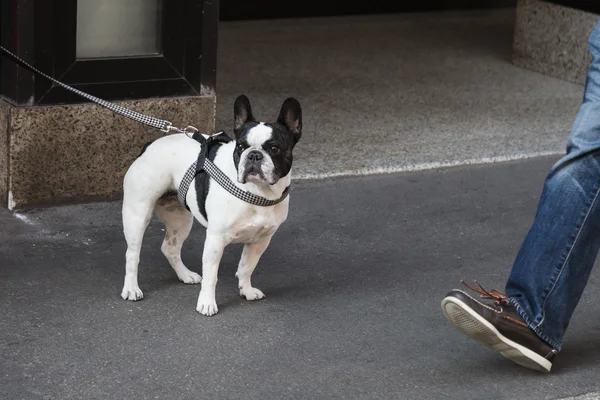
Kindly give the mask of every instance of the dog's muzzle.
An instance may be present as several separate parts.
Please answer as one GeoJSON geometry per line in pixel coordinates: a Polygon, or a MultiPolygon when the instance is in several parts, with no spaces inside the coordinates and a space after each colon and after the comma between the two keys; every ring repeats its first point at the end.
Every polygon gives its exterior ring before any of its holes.
{"type": "Polygon", "coordinates": [[[260,163],[264,157],[261,151],[253,150],[248,153],[247,158],[247,163],[249,164],[253,164],[260,163]]]}
{"type": "Polygon", "coordinates": [[[243,168],[242,172],[239,177],[239,183],[245,183],[249,181],[259,183],[265,182],[272,185],[272,178],[270,179],[265,175],[265,171],[263,169],[263,163],[265,159],[264,155],[261,151],[255,150],[251,150],[246,156],[243,164],[243,168]]]}

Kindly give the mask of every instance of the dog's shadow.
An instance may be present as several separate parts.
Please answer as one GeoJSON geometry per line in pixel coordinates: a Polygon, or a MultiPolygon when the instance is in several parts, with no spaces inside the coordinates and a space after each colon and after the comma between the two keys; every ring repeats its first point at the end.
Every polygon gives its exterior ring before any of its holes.
{"type": "MultiPolygon", "coordinates": [[[[276,236],[261,259],[252,277],[252,284],[266,294],[267,300],[296,301],[303,299],[320,299],[333,295],[354,296],[358,293],[370,292],[394,285],[393,291],[403,290],[403,286],[410,284],[406,277],[406,272],[411,270],[410,266],[402,261],[391,262],[392,255],[382,260],[380,255],[371,257],[370,268],[364,268],[365,260],[352,257],[346,253],[324,252],[315,265],[315,255],[305,258],[283,234],[290,236],[292,232],[282,232],[280,236],[276,236]]],[[[151,275],[146,274],[140,284],[145,296],[149,298],[155,293],[174,291],[184,284],[179,281],[159,249],[163,234],[157,225],[153,235],[146,239],[146,245],[142,255],[142,268],[155,269],[151,275]]],[[[235,275],[243,248],[243,244],[232,244],[227,246],[220,262],[217,289],[219,310],[225,309],[229,305],[234,306],[239,301],[237,282],[235,275]]],[[[181,250],[184,263],[189,269],[202,275],[202,256],[205,231],[196,224],[181,250]]],[[[186,299],[190,289],[196,296],[202,285],[187,285],[180,291],[185,293],[186,299]]],[[[349,237],[347,243],[336,242],[338,246],[350,247],[353,242],[349,237]]]]}

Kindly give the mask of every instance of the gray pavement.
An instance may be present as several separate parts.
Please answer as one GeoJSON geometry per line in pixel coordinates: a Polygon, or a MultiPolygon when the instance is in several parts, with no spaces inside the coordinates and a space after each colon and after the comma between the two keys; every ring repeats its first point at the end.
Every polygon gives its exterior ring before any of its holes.
{"type": "Polygon", "coordinates": [[[304,131],[295,166],[296,176],[315,177],[419,169],[430,166],[521,158],[564,151],[564,145],[582,98],[583,87],[514,66],[511,61],[515,14],[514,8],[487,11],[410,14],[230,22],[220,23],[217,86],[217,128],[231,131],[233,102],[240,93],[246,93],[252,102],[257,117],[268,120],[275,118],[285,96],[295,96],[303,103],[304,131]]]}
{"type": "MultiPolygon", "coordinates": [[[[593,273],[552,374],[540,374],[515,365],[463,336],[446,321],[440,310],[441,298],[462,279],[477,279],[488,286],[501,288],[519,245],[531,222],[545,173],[555,159],[549,157],[509,163],[385,175],[298,181],[293,190],[289,219],[275,237],[258,268],[253,282],[268,295],[264,301],[248,302],[238,297],[234,275],[240,247],[230,247],[223,258],[217,296],[221,313],[209,319],[194,311],[199,287],[180,284],[160,252],[161,226],[153,220],[147,234],[142,255],[140,283],[145,295],[143,302],[125,302],[119,297],[124,273],[124,243],[121,231],[119,202],[67,206],[13,214],[0,209],[0,399],[469,399],[559,399],[600,390],[600,306],[596,294],[600,288],[598,269],[593,273]]],[[[197,225],[184,248],[184,260],[191,269],[200,270],[203,230],[197,225]]]]}

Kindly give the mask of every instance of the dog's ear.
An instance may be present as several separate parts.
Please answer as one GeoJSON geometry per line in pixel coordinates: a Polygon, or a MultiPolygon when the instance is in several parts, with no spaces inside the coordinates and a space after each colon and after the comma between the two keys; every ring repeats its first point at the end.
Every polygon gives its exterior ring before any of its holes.
{"type": "Polygon", "coordinates": [[[247,122],[255,120],[253,116],[249,99],[245,95],[241,95],[236,98],[234,105],[234,133],[237,138],[241,134],[243,125],[247,122]]]}
{"type": "Polygon", "coordinates": [[[284,102],[281,109],[277,122],[285,126],[287,130],[293,133],[296,144],[300,139],[302,131],[302,112],[300,102],[296,99],[292,97],[288,97],[284,102]]]}

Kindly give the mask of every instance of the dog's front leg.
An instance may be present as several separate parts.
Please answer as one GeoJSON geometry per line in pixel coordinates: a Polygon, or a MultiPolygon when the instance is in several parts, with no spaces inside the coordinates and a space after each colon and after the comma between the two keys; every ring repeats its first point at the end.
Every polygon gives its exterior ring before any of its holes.
{"type": "Polygon", "coordinates": [[[215,315],[218,311],[216,300],[216,286],[217,282],[219,265],[223,254],[224,249],[229,243],[220,235],[207,232],[202,259],[203,263],[202,269],[203,273],[201,287],[196,310],[203,315],[210,316],[215,315]]]}
{"type": "Polygon", "coordinates": [[[256,300],[264,298],[265,296],[262,291],[251,286],[251,276],[260,258],[270,243],[272,236],[269,236],[257,242],[246,244],[244,247],[236,275],[239,280],[239,284],[240,296],[244,297],[248,300],[256,300]]]}

